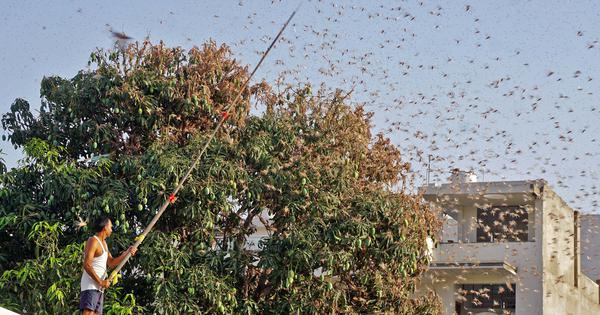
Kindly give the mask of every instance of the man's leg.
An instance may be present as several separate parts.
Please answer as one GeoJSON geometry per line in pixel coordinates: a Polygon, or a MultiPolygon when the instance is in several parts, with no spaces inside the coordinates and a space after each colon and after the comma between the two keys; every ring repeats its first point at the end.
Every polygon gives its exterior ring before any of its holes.
{"type": "Polygon", "coordinates": [[[82,315],[96,315],[98,314],[92,311],[93,310],[86,309],[84,310],[83,311],[82,315]]]}

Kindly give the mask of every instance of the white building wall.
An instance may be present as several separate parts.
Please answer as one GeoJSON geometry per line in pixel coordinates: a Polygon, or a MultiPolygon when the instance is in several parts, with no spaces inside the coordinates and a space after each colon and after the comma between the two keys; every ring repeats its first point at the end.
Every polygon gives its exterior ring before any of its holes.
{"type": "Polygon", "coordinates": [[[583,273],[578,262],[582,257],[580,248],[576,252],[575,247],[580,247],[575,236],[581,238],[575,225],[575,213],[559,196],[549,189],[545,189],[543,201],[544,211],[543,240],[543,264],[544,268],[543,279],[543,296],[544,314],[560,314],[575,315],[600,314],[600,297],[598,293],[598,285],[583,273]]]}
{"type": "MultiPolygon", "coordinates": [[[[600,216],[582,222],[581,235],[576,238],[575,215],[571,208],[542,181],[529,181],[504,184],[492,183],[473,183],[464,186],[464,191],[473,193],[474,198],[467,197],[459,191],[450,191],[444,186],[436,188],[442,198],[436,198],[437,194],[429,194],[429,199],[447,212],[454,211],[453,216],[459,223],[459,243],[440,243],[433,252],[433,262],[471,262],[475,263],[504,261],[516,267],[517,271],[514,276],[501,271],[477,270],[457,267],[453,270],[431,270],[424,276],[420,290],[433,289],[440,297],[444,306],[443,315],[450,315],[454,313],[454,307],[457,296],[456,284],[497,284],[515,283],[517,288],[515,313],[519,315],[542,314],[571,314],[575,315],[600,314],[600,290],[598,285],[584,274],[589,271],[593,278],[600,278],[600,260],[590,258],[600,255],[600,232],[590,225],[600,225],[600,216]],[[484,195],[480,189],[495,189],[494,193],[502,193],[502,185],[505,185],[512,195],[522,193],[524,197],[522,205],[526,205],[529,212],[529,242],[476,243],[477,221],[477,206],[486,202],[496,205],[501,205],[496,201],[481,200],[484,195]],[[579,253],[582,268],[584,272],[575,277],[577,264],[575,254],[579,253]],[[576,239],[582,244],[576,253],[576,239]],[[454,193],[456,197],[449,197],[454,193]],[[541,191],[536,190],[543,187],[541,191]]],[[[512,200],[506,205],[519,205],[512,200]]]]}
{"type": "Polygon", "coordinates": [[[510,243],[484,243],[440,244],[433,252],[433,262],[464,262],[479,263],[504,261],[517,268],[517,273],[514,277],[506,271],[502,273],[495,271],[488,271],[483,269],[465,270],[461,272],[449,271],[438,271],[423,282],[428,288],[432,288],[442,299],[445,310],[443,315],[453,315],[456,293],[455,285],[480,283],[489,284],[498,284],[515,283],[517,292],[516,297],[516,314],[541,314],[542,304],[541,293],[542,289],[541,278],[541,249],[538,242],[512,242],[510,243]]]}

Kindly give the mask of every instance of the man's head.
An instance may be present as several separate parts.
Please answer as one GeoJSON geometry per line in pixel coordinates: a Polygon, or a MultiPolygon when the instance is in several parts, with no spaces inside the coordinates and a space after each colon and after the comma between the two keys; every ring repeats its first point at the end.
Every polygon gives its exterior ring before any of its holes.
{"type": "Polygon", "coordinates": [[[112,234],[112,223],[109,217],[99,217],[95,222],[93,228],[94,233],[99,233],[104,232],[107,238],[108,237],[112,234]]]}

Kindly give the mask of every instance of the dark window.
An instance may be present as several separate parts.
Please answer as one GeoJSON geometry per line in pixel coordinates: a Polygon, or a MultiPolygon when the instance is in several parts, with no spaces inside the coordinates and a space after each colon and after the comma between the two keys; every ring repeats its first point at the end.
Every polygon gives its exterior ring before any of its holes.
{"type": "Polygon", "coordinates": [[[501,242],[505,241],[514,242],[528,241],[528,214],[527,210],[519,206],[498,206],[483,209],[478,207],[477,212],[477,220],[478,224],[477,231],[477,242],[501,242]]]}
{"type": "Polygon", "coordinates": [[[463,309],[463,304],[461,302],[457,301],[455,303],[455,314],[459,314],[460,315],[463,309]]]}
{"type": "Polygon", "coordinates": [[[464,302],[461,303],[465,310],[476,309],[515,309],[516,288],[515,284],[464,284],[459,290],[459,295],[464,302]]]}

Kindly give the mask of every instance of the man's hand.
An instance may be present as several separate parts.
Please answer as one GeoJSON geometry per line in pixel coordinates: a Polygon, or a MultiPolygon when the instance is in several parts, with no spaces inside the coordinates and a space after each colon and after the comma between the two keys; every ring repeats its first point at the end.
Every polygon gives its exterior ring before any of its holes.
{"type": "Polygon", "coordinates": [[[135,246],[130,246],[127,251],[132,255],[130,256],[135,256],[136,252],[137,252],[137,248],[133,247],[135,246]]]}
{"type": "Polygon", "coordinates": [[[101,287],[105,289],[109,288],[110,285],[110,281],[108,280],[101,280],[100,285],[101,287]]]}

